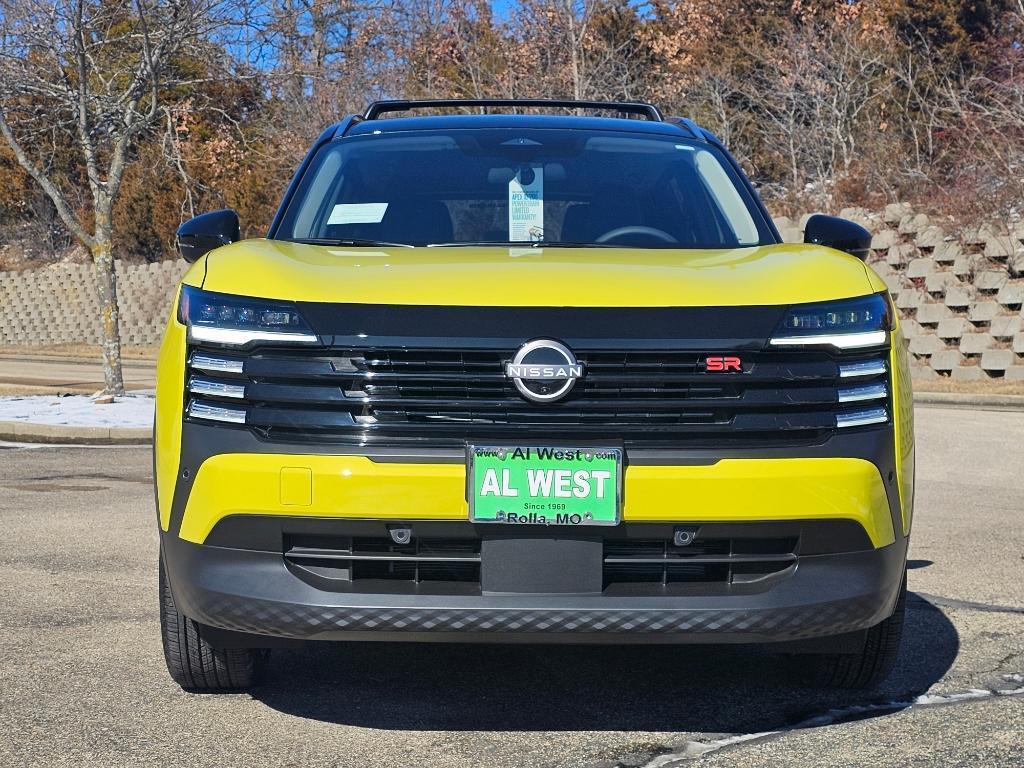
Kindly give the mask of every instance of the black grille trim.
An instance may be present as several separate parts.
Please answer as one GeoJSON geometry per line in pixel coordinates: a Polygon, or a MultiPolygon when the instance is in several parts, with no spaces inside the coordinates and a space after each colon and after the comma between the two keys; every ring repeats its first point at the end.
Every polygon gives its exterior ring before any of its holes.
{"type": "Polygon", "coordinates": [[[559,338],[573,347],[594,347],[623,340],[646,343],[661,340],[654,347],[680,348],[687,343],[701,349],[760,348],[779,324],[787,308],[783,305],[760,305],[704,307],[542,307],[352,304],[297,302],[300,313],[330,346],[401,346],[390,342],[398,339],[420,346],[429,345],[429,339],[442,339],[446,347],[496,347],[521,344],[523,340],[536,337],[559,338]]]}

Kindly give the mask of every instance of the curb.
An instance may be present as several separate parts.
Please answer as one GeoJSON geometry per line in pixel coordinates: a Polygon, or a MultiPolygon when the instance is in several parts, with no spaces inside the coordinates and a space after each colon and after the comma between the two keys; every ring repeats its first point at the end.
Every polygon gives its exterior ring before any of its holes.
{"type": "Polygon", "coordinates": [[[1002,410],[1024,410],[1024,395],[989,395],[931,392],[914,393],[915,405],[945,406],[1002,410]]]}
{"type": "MultiPolygon", "coordinates": [[[[3,421],[0,425],[0,441],[71,445],[148,445],[152,443],[152,429],[148,427],[82,427],[34,424],[21,422],[3,421]]],[[[925,392],[914,394],[915,405],[989,409],[1000,410],[1024,410],[1024,396],[1014,395],[985,395],[925,392]]]]}
{"type": "Polygon", "coordinates": [[[15,442],[72,445],[147,445],[152,443],[152,429],[148,427],[92,427],[37,424],[13,421],[1,421],[0,426],[0,440],[15,442]]]}

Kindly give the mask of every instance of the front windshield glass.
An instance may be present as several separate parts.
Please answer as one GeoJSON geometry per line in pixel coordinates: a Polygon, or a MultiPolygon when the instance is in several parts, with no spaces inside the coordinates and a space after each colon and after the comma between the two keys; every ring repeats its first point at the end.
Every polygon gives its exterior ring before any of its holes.
{"type": "Polygon", "coordinates": [[[374,244],[415,245],[527,244],[659,248],[736,248],[774,241],[731,165],[710,145],[668,137],[572,129],[501,129],[479,128],[353,136],[324,145],[305,174],[275,236],[281,239],[330,244],[370,245],[374,244]]]}

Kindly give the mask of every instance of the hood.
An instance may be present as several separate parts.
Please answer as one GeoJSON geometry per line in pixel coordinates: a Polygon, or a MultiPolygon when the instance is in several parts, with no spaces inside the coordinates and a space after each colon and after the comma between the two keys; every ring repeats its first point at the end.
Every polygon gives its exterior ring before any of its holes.
{"type": "Polygon", "coordinates": [[[805,303],[859,296],[885,289],[883,282],[857,258],[819,245],[787,244],[723,250],[687,250],[608,248],[530,248],[484,247],[374,249],[309,245],[269,240],[246,240],[222,247],[206,255],[205,290],[294,301],[406,305],[658,307],[763,305],[805,303]]]}

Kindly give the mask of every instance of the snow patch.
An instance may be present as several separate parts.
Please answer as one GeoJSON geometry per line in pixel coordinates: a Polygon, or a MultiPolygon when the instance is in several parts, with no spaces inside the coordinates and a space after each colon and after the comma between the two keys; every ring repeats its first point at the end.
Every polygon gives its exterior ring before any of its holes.
{"type": "Polygon", "coordinates": [[[57,396],[20,396],[0,397],[0,422],[18,422],[30,424],[82,427],[152,427],[154,415],[154,397],[147,394],[132,393],[118,398],[111,404],[96,404],[91,397],[81,395],[57,396]]]}

